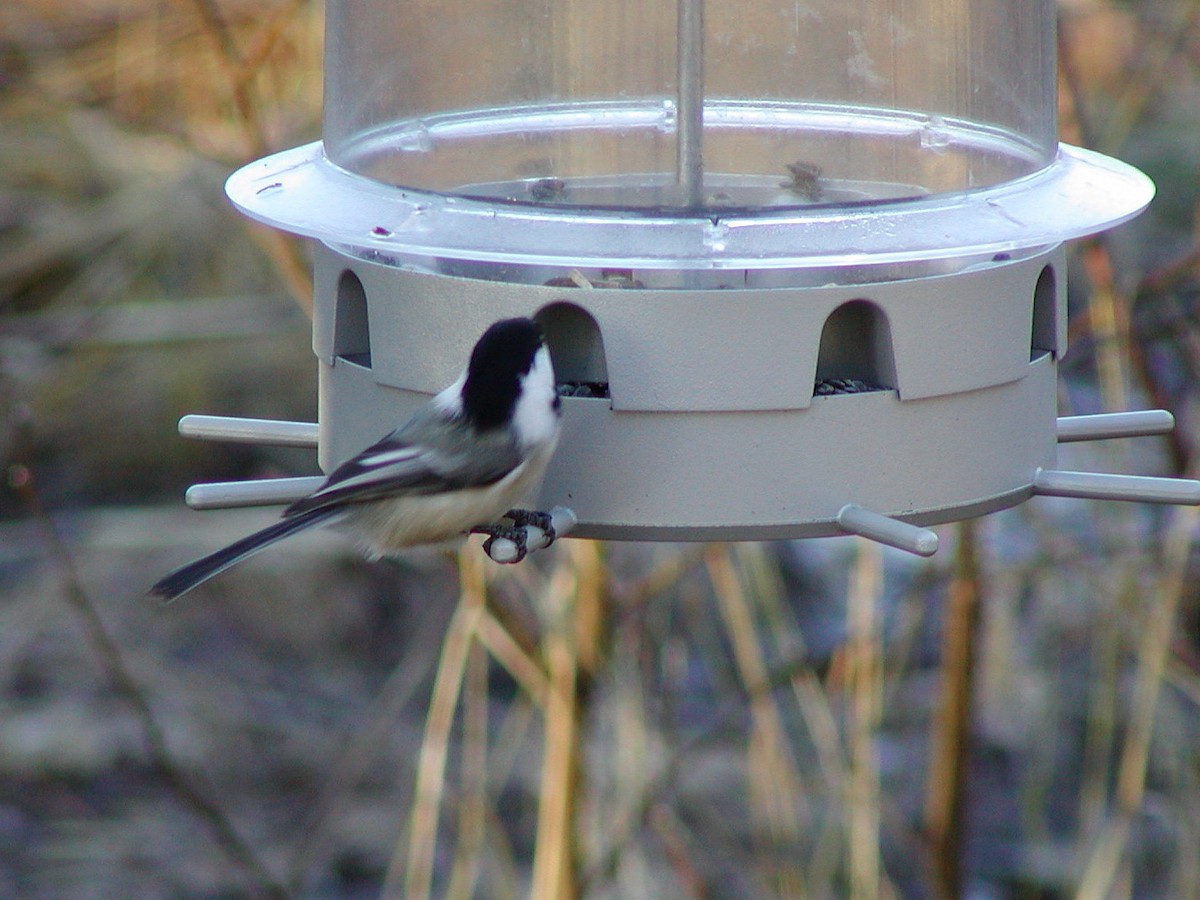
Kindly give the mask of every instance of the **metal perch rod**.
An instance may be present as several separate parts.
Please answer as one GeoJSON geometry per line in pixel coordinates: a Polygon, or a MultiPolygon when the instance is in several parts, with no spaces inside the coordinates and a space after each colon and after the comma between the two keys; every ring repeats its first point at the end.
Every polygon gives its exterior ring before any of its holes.
{"type": "Polygon", "coordinates": [[[1173,415],[1168,410],[1143,410],[1127,412],[1061,417],[1056,420],[1057,439],[1059,443],[1164,434],[1173,430],[1175,423],[1173,415]]]}
{"type": "Polygon", "coordinates": [[[841,508],[837,516],[837,523],[842,530],[918,555],[928,557],[936,553],[939,543],[938,535],[931,530],[917,526],[868,510],[856,505],[849,504],[841,508]]]}
{"type": "Polygon", "coordinates": [[[1153,503],[1200,505],[1200,480],[1037,469],[1033,486],[1035,495],[1093,499],[1118,500],[1153,503]]]}
{"type": "Polygon", "coordinates": [[[318,424],[312,423],[192,414],[181,418],[178,425],[179,432],[182,436],[195,439],[238,443],[315,448],[318,443],[318,424]]]}
{"type": "Polygon", "coordinates": [[[325,476],[301,476],[295,477],[229,482],[200,483],[189,487],[185,495],[185,502],[192,509],[201,510],[289,504],[304,497],[318,489],[325,481],[325,476]]]}
{"type": "MultiPolygon", "coordinates": [[[[314,448],[318,446],[318,427],[317,423],[193,414],[181,417],[178,427],[181,435],[193,439],[261,445],[314,448]]],[[[230,482],[217,482],[192,485],[185,494],[185,502],[192,509],[203,510],[287,504],[306,496],[317,489],[324,481],[324,476],[297,477],[230,482]]]]}

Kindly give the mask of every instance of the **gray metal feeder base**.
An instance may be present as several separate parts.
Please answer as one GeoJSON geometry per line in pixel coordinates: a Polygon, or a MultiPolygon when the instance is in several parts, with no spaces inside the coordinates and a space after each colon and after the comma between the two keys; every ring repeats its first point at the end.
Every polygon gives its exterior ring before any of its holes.
{"type": "MultiPolygon", "coordinates": [[[[568,507],[577,521],[574,536],[632,540],[750,540],[857,534],[922,555],[937,551],[937,536],[926,525],[966,518],[1020,503],[1033,494],[1200,505],[1200,481],[1054,470],[1056,443],[1164,433],[1173,427],[1173,417],[1162,410],[1056,418],[1056,360],[1066,349],[1062,250],[1057,246],[951,273],[839,286],[699,290],[596,287],[581,273],[553,277],[554,286],[427,274],[321,247],[316,253],[314,347],[320,363],[320,424],[189,416],[179,423],[183,435],[203,439],[314,447],[326,472],[381,437],[456,378],[477,336],[496,318],[526,314],[542,321],[563,389],[564,433],[537,507],[568,507]]],[[[188,505],[205,508],[286,503],[317,489],[323,478],[311,477],[193,485],[188,505]]],[[[597,283],[629,285],[628,275],[593,273],[597,283]]]]}
{"type": "MultiPolygon", "coordinates": [[[[839,510],[849,502],[921,525],[962,519],[1019,503],[1031,496],[1036,470],[1053,467],[1055,439],[1055,366],[1044,354],[1020,382],[958,396],[903,402],[891,391],[815,398],[809,410],[654,414],[613,410],[607,400],[564,398],[563,439],[536,507],[569,506],[579,519],[574,536],[626,540],[749,540],[825,536],[846,533],[838,523],[839,510]]],[[[327,469],[383,435],[387,422],[403,422],[429,395],[379,385],[368,370],[342,360],[322,367],[321,407],[322,469],[327,469]]]]}
{"type": "Polygon", "coordinates": [[[1064,348],[1065,304],[1061,246],[955,273],[846,286],[707,290],[606,289],[490,281],[429,274],[373,262],[321,245],[316,253],[314,347],[320,362],[320,463],[326,471],[384,434],[457,376],[475,339],[494,319],[530,315],[544,324],[560,381],[607,386],[608,397],[564,397],[564,435],[538,505],[571,507],[578,517],[578,536],[637,540],[732,540],[807,537],[845,533],[847,503],[920,525],[955,520],[1019,503],[1032,495],[1037,471],[1053,467],[1056,439],[1056,358],[1064,348]],[[840,379],[878,387],[876,391],[814,396],[814,384],[840,379]]]}

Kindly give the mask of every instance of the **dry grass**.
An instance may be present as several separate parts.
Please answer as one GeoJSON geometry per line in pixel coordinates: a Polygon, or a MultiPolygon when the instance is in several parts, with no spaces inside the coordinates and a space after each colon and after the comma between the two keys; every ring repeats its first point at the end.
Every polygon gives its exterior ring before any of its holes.
{"type": "MultiPolygon", "coordinates": [[[[1041,501],[942,535],[947,550],[923,564],[850,541],[699,547],[564,544],[531,565],[500,571],[471,549],[454,563],[429,553],[403,567],[354,564],[331,537],[296,544],[164,612],[137,598],[161,569],[242,526],[206,524],[161,510],[84,508],[78,497],[163,499],[129,486],[136,472],[160,486],[193,476],[289,469],[291,457],[178,457],[167,422],[209,403],[272,415],[313,400],[278,356],[307,371],[306,338],[292,327],[225,340],[123,345],[92,321],[116,302],[289,296],[305,307],[308,281],[297,244],[231,216],[220,198],[224,174],[248,158],[318,136],[321,6],[305,0],[7,0],[0,12],[0,318],[73,309],[76,339],[25,327],[0,331],[0,448],[16,482],[4,489],[0,568],[0,893],[10,896],[288,894],[300,896],[661,897],[1191,897],[1200,892],[1200,692],[1193,512],[1041,501]],[[980,604],[957,618],[944,613],[965,597],[980,604]]],[[[1161,200],[1140,225],[1078,248],[1072,286],[1071,353],[1062,370],[1063,413],[1162,404],[1182,423],[1174,443],[1072,448],[1070,463],[1097,469],[1192,471],[1200,345],[1197,323],[1198,4],[1184,0],[1115,5],[1079,0],[1062,4],[1063,136],[1140,163],[1159,181],[1161,200]]]]}

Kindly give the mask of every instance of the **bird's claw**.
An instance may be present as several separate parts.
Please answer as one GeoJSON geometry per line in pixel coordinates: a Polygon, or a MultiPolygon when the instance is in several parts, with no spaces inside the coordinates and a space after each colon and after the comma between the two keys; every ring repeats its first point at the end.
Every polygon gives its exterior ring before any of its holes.
{"type": "Polygon", "coordinates": [[[520,509],[511,509],[505,514],[505,518],[511,520],[516,527],[521,528],[532,526],[540,529],[543,535],[542,548],[549,547],[557,537],[557,533],[553,523],[553,518],[551,513],[543,511],[520,509]]]}
{"type": "Polygon", "coordinates": [[[575,514],[565,507],[558,506],[548,512],[519,509],[510,510],[504,515],[505,522],[475,527],[470,532],[489,535],[483,546],[484,551],[496,563],[510,564],[522,561],[529,552],[550,546],[558,537],[571,531],[576,522],[575,514]]]}
{"type": "Polygon", "coordinates": [[[527,554],[527,548],[523,537],[511,537],[504,535],[493,535],[484,542],[483,547],[486,554],[495,561],[505,564],[513,564],[521,562],[527,554]],[[512,550],[504,554],[500,549],[494,546],[497,540],[501,540],[511,542],[512,550]]]}
{"type": "Polygon", "coordinates": [[[525,526],[491,525],[472,528],[472,533],[487,534],[488,538],[483,545],[484,552],[495,561],[504,564],[513,564],[521,562],[528,554],[527,533],[525,526]],[[497,541],[503,542],[497,547],[497,541]]]}

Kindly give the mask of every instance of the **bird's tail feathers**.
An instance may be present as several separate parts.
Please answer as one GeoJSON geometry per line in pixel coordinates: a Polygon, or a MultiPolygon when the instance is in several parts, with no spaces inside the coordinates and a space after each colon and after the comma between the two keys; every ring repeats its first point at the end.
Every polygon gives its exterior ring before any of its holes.
{"type": "Polygon", "coordinates": [[[180,567],[160,580],[150,589],[149,593],[163,598],[164,602],[171,601],[237,563],[255,554],[280,540],[300,531],[325,522],[340,515],[342,511],[335,508],[320,508],[286,518],[239,540],[213,553],[180,567]]]}

